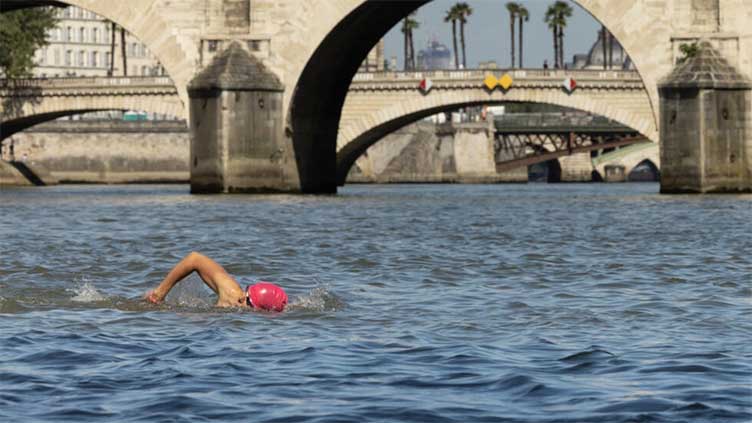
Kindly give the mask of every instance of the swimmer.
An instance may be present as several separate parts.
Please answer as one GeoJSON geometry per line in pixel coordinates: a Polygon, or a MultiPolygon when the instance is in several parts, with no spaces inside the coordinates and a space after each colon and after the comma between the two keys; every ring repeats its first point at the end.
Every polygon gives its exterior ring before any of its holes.
{"type": "Polygon", "coordinates": [[[244,292],[236,280],[220,265],[210,258],[196,252],[191,252],[178,263],[167,275],[160,285],[145,294],[144,299],[155,304],[161,303],[176,284],[187,276],[196,271],[205,284],[218,295],[216,306],[221,307],[249,307],[256,309],[282,312],[288,301],[287,295],[282,288],[274,284],[266,282],[260,282],[248,286],[244,292]]]}

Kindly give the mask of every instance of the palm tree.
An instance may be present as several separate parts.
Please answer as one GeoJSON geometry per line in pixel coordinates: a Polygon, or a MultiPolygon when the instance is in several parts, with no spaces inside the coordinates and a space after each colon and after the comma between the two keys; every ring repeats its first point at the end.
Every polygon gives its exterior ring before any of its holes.
{"type": "Polygon", "coordinates": [[[404,42],[404,70],[408,70],[410,61],[409,40],[408,17],[403,18],[403,24],[401,30],[403,34],[404,42]]]}
{"type": "Polygon", "coordinates": [[[409,69],[413,70],[416,68],[414,48],[413,30],[419,28],[419,22],[412,18],[412,14],[404,18],[402,30],[405,38],[405,70],[409,69]]]}
{"type": "Polygon", "coordinates": [[[603,63],[603,70],[607,69],[607,44],[606,40],[607,36],[607,30],[605,26],[606,25],[602,25],[601,34],[602,53],[603,63]]]}
{"type": "Polygon", "coordinates": [[[573,10],[569,4],[563,1],[559,0],[554,5],[557,12],[557,19],[559,52],[560,58],[559,63],[562,68],[564,65],[564,29],[567,24],[567,18],[571,17],[573,13],[573,10]]]}
{"type": "Polygon", "coordinates": [[[455,69],[459,69],[459,55],[457,41],[456,27],[456,23],[459,17],[456,5],[447,10],[444,20],[446,22],[452,22],[452,32],[454,52],[455,65],[455,69]]]}
{"type": "Polygon", "coordinates": [[[122,27],[120,28],[121,42],[121,49],[123,65],[123,76],[127,76],[127,66],[126,43],[126,33],[125,29],[122,27]]]}
{"type": "Polygon", "coordinates": [[[115,55],[116,35],[116,26],[115,22],[110,22],[111,41],[110,52],[110,60],[108,72],[108,76],[114,76],[115,55]]]}
{"type": "Polygon", "coordinates": [[[550,5],[547,10],[544,17],[544,22],[548,24],[549,29],[551,29],[553,36],[554,58],[554,67],[557,68],[559,67],[559,50],[558,37],[557,12],[554,5],[550,5]]]}
{"type": "Polygon", "coordinates": [[[511,67],[514,68],[515,66],[515,21],[518,14],[520,10],[520,5],[515,2],[509,2],[505,5],[509,13],[510,22],[511,50],[510,48],[511,60],[511,67]]]}
{"type": "Polygon", "coordinates": [[[414,43],[413,30],[419,28],[420,24],[417,20],[411,19],[409,21],[409,31],[410,51],[411,65],[411,69],[416,70],[416,56],[415,52],[414,43]]]}
{"type": "Polygon", "coordinates": [[[463,68],[466,68],[466,53],[465,34],[464,29],[467,22],[467,17],[473,14],[473,10],[466,2],[461,2],[456,5],[458,12],[460,24],[460,35],[462,51],[463,59],[463,68]]]}
{"type": "Polygon", "coordinates": [[[529,21],[529,11],[524,6],[520,5],[517,13],[519,21],[519,67],[522,68],[524,67],[523,62],[523,22],[529,21]]]}

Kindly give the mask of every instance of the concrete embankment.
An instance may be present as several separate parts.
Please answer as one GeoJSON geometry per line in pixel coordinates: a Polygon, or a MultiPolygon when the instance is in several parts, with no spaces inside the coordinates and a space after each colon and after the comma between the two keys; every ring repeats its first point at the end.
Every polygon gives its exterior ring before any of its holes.
{"type": "Polygon", "coordinates": [[[189,137],[185,123],[178,121],[157,122],[89,121],[57,121],[36,126],[24,132],[13,135],[11,140],[5,140],[5,145],[13,141],[15,158],[41,170],[46,169],[49,173],[45,178],[62,183],[187,183],[189,179],[189,137]]]}

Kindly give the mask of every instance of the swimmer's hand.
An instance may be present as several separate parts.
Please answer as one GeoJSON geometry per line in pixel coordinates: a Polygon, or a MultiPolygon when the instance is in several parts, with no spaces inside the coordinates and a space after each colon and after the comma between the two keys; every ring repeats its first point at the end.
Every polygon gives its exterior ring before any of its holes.
{"type": "Polygon", "coordinates": [[[151,290],[146,293],[143,298],[147,301],[154,304],[159,304],[163,302],[164,298],[159,296],[156,292],[156,290],[151,290]]]}

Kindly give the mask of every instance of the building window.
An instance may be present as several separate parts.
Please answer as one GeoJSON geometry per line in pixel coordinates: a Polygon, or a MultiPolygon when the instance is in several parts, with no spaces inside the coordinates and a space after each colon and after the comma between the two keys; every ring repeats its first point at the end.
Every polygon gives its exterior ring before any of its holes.
{"type": "Polygon", "coordinates": [[[86,32],[84,27],[81,27],[79,30],[79,42],[84,43],[86,42],[86,32]]]}
{"type": "Polygon", "coordinates": [[[218,50],[219,46],[219,41],[215,40],[209,40],[208,43],[207,47],[209,52],[215,52],[218,50]]]}
{"type": "Polygon", "coordinates": [[[148,67],[146,66],[142,66],[142,71],[141,75],[145,76],[149,75],[148,67]]]}
{"type": "Polygon", "coordinates": [[[90,52],[89,66],[92,67],[97,67],[98,65],[98,52],[94,51],[90,52]]]}
{"type": "Polygon", "coordinates": [[[54,63],[55,65],[59,65],[60,63],[60,51],[59,49],[55,49],[54,52],[54,63]]]}
{"type": "Polygon", "coordinates": [[[66,37],[64,41],[74,41],[73,38],[73,31],[72,27],[67,27],[66,32],[66,37]]]}
{"type": "Polygon", "coordinates": [[[77,65],[78,66],[80,67],[84,67],[85,65],[85,52],[82,50],[78,52],[77,65]]]}
{"type": "Polygon", "coordinates": [[[94,43],[98,43],[100,42],[99,37],[99,29],[97,28],[93,28],[92,31],[92,42],[94,43]]]}
{"type": "Polygon", "coordinates": [[[67,7],[63,9],[63,18],[70,18],[71,16],[71,11],[72,7],[67,7]]]}
{"type": "Polygon", "coordinates": [[[72,66],[73,54],[72,50],[67,50],[65,56],[65,66],[72,66]]]}

